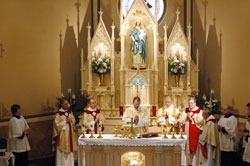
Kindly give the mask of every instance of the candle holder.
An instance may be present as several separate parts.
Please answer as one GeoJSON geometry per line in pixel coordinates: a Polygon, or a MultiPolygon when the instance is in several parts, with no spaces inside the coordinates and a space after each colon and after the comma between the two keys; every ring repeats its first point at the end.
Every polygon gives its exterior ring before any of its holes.
{"type": "Polygon", "coordinates": [[[119,127],[117,126],[114,127],[115,135],[114,137],[120,137],[118,136],[119,132],[119,127]]]}
{"type": "Polygon", "coordinates": [[[163,139],[168,139],[167,134],[166,124],[165,126],[164,124],[164,135],[163,139]]]}
{"type": "Polygon", "coordinates": [[[95,138],[93,134],[95,132],[91,131],[91,134],[89,138],[92,139],[94,139],[95,138]]]}
{"type": "Polygon", "coordinates": [[[85,127],[86,126],[82,125],[83,129],[82,130],[82,134],[81,138],[87,138],[85,135],[86,129],[85,131],[85,127]]]}
{"type": "Polygon", "coordinates": [[[120,131],[119,131],[121,135],[120,138],[124,138],[125,136],[125,131],[124,127],[121,127],[120,131]]]}
{"type": "Polygon", "coordinates": [[[100,139],[102,139],[103,138],[101,134],[102,133],[101,129],[102,131],[102,124],[99,124],[98,128],[99,126],[99,134],[97,138],[100,139]]]}
{"type": "Polygon", "coordinates": [[[92,123],[90,126],[91,131],[91,135],[92,136],[88,137],[92,139],[95,138],[93,134],[94,132],[94,125],[92,123]]]}
{"type": "Polygon", "coordinates": [[[100,139],[102,139],[103,138],[101,134],[101,131],[99,131],[99,134],[97,138],[100,139]]]}
{"type": "Polygon", "coordinates": [[[180,131],[181,135],[180,135],[179,139],[185,139],[183,136],[182,127],[182,123],[180,126],[180,131]]]}
{"type": "Polygon", "coordinates": [[[171,139],[176,139],[174,129],[174,124],[172,124],[172,135],[171,139]]]}

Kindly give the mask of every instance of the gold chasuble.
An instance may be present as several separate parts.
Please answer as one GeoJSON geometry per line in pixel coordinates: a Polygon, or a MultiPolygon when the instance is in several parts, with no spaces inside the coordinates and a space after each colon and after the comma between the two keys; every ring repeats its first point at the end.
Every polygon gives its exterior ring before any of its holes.
{"type": "Polygon", "coordinates": [[[68,152],[73,152],[77,150],[77,143],[75,137],[74,129],[73,127],[75,124],[75,119],[71,110],[63,111],[65,110],[61,109],[56,113],[55,121],[54,119],[53,136],[53,145],[55,145],[57,150],[58,149],[61,150],[63,152],[70,153],[68,152]],[[72,119],[72,122],[70,123],[66,123],[66,119],[68,118],[72,119]]]}
{"type": "MultiPolygon", "coordinates": [[[[91,130],[91,123],[94,127],[94,133],[97,134],[98,132],[98,124],[94,121],[98,118],[99,119],[99,123],[103,124],[105,120],[105,118],[99,109],[93,109],[89,107],[89,108],[85,110],[83,116],[83,120],[82,124],[86,127],[87,131],[85,131],[89,134],[91,130]]],[[[104,129],[105,128],[101,129],[104,130],[104,129]]]]}
{"type": "Polygon", "coordinates": [[[162,107],[157,111],[156,120],[157,124],[160,125],[161,125],[161,132],[163,132],[164,126],[165,125],[167,125],[167,133],[170,133],[172,130],[174,124],[175,131],[179,131],[178,127],[179,125],[179,120],[180,112],[178,108],[177,107],[176,109],[172,103],[169,107],[165,106],[166,107],[162,107]],[[166,116],[167,114],[167,118],[165,118],[166,116]]]}
{"type": "Polygon", "coordinates": [[[203,131],[200,137],[201,145],[201,152],[203,153],[200,153],[200,162],[204,162],[208,163],[205,165],[208,165],[213,166],[214,160],[216,163],[220,163],[220,151],[219,136],[218,131],[217,122],[214,116],[212,115],[210,115],[207,119],[204,126],[203,127],[203,131]]]}
{"type": "Polygon", "coordinates": [[[132,107],[127,108],[124,113],[123,115],[122,122],[123,120],[123,125],[127,125],[129,121],[130,122],[131,122],[131,118],[135,119],[134,118],[134,116],[137,115],[139,116],[139,118],[137,126],[140,127],[145,127],[146,131],[148,130],[148,126],[150,121],[150,117],[148,109],[143,107],[139,106],[137,110],[134,106],[130,106],[132,107]]]}

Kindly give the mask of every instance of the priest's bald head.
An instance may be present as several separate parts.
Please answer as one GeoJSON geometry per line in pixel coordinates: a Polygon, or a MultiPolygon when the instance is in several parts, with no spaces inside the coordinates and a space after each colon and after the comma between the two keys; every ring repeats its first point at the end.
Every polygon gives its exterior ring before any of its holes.
{"type": "Polygon", "coordinates": [[[211,109],[207,108],[203,110],[202,115],[204,119],[207,119],[211,114],[212,116],[212,112],[211,109]]]}
{"type": "Polygon", "coordinates": [[[232,110],[232,107],[229,105],[224,105],[222,108],[222,114],[225,115],[230,114],[232,110]]]}
{"type": "Polygon", "coordinates": [[[165,103],[167,107],[170,107],[172,104],[172,98],[169,96],[168,95],[165,99],[165,103]]]}
{"type": "Polygon", "coordinates": [[[67,98],[63,98],[60,100],[61,108],[63,108],[65,110],[69,109],[69,102],[67,98]]]}
{"type": "Polygon", "coordinates": [[[97,108],[96,107],[96,100],[94,98],[90,98],[88,102],[89,107],[93,109],[97,108]]]}

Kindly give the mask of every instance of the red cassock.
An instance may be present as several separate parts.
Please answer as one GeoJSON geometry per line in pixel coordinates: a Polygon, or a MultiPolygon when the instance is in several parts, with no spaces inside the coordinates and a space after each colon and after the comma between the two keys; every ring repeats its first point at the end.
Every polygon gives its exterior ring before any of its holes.
{"type": "MultiPolygon", "coordinates": [[[[191,120],[189,120],[189,134],[188,132],[189,136],[189,152],[192,153],[196,153],[196,151],[199,139],[200,131],[200,130],[195,124],[195,119],[193,118],[195,114],[199,114],[202,109],[198,108],[198,109],[194,111],[190,111],[189,108],[186,108],[185,113],[192,113],[191,117],[193,120],[194,124],[193,125],[191,120]]],[[[183,131],[185,131],[185,125],[183,125],[183,131]]]]}
{"type": "MultiPolygon", "coordinates": [[[[73,141],[72,132],[72,128],[71,123],[66,123],[69,125],[69,129],[70,143],[70,151],[73,152],[73,141]]],[[[72,115],[72,111],[70,110],[68,110],[65,112],[58,111],[57,113],[61,116],[66,116],[68,118],[71,113],[72,115]]],[[[56,138],[56,145],[59,145],[60,141],[60,134],[59,132],[56,138]]]]}
{"type": "MultiPolygon", "coordinates": [[[[85,113],[88,114],[92,115],[94,120],[96,120],[97,116],[100,112],[100,111],[101,110],[97,109],[94,111],[85,110],[85,113]]],[[[94,133],[97,134],[98,132],[98,127],[96,122],[94,128],[94,133]]],[[[90,134],[91,129],[90,131],[88,128],[87,133],[90,134]]]]}

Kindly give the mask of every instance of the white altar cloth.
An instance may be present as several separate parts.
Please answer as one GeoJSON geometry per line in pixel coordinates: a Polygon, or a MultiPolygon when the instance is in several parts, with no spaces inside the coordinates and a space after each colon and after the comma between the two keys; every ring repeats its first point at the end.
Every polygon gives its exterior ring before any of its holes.
{"type": "MultiPolygon", "coordinates": [[[[81,135],[78,139],[78,166],[83,166],[90,165],[89,160],[90,158],[86,156],[85,148],[82,147],[92,147],[90,151],[88,150],[87,154],[88,153],[92,153],[94,147],[103,147],[103,148],[107,147],[108,149],[111,147],[134,147],[133,149],[139,148],[139,147],[143,148],[148,147],[155,147],[155,148],[159,147],[160,149],[164,147],[180,147],[179,150],[175,149],[172,153],[180,154],[180,159],[177,160],[181,160],[181,147],[185,146],[186,142],[186,135],[185,137],[184,135],[185,139],[177,139],[181,136],[180,135],[176,135],[176,139],[171,139],[172,135],[168,135],[168,139],[162,139],[162,135],[158,137],[144,138],[133,139],[114,137],[114,135],[112,134],[104,134],[102,139],[98,139],[98,134],[94,134],[95,138],[94,139],[90,139],[90,134],[88,134],[84,135],[88,138],[81,138],[81,135]]],[[[109,161],[105,161],[109,164],[102,164],[105,165],[113,165],[108,162],[111,162],[109,161]]],[[[176,162],[178,157],[177,158],[173,160],[176,162]]],[[[103,153],[103,154],[108,152],[100,152],[103,153]]],[[[96,151],[100,151],[102,149],[100,149],[96,151]]],[[[172,155],[177,156],[174,154],[170,154],[172,155]]],[[[116,165],[118,164],[113,164],[116,165]]],[[[161,165],[163,164],[158,164],[161,165]]],[[[181,164],[176,164],[179,165],[181,164]]]]}
{"type": "MultiPolygon", "coordinates": [[[[176,137],[177,139],[171,139],[171,135],[167,135],[169,139],[162,139],[162,136],[160,137],[143,138],[133,139],[124,138],[114,137],[114,135],[112,134],[104,134],[102,139],[96,139],[98,138],[93,139],[89,139],[90,134],[86,134],[86,137],[88,137],[84,139],[80,136],[78,140],[78,144],[81,145],[100,146],[182,146],[186,144],[186,139],[178,139],[180,136],[181,135],[176,135],[176,137]]],[[[99,134],[94,134],[95,137],[99,136],[97,135],[99,134]]]]}

